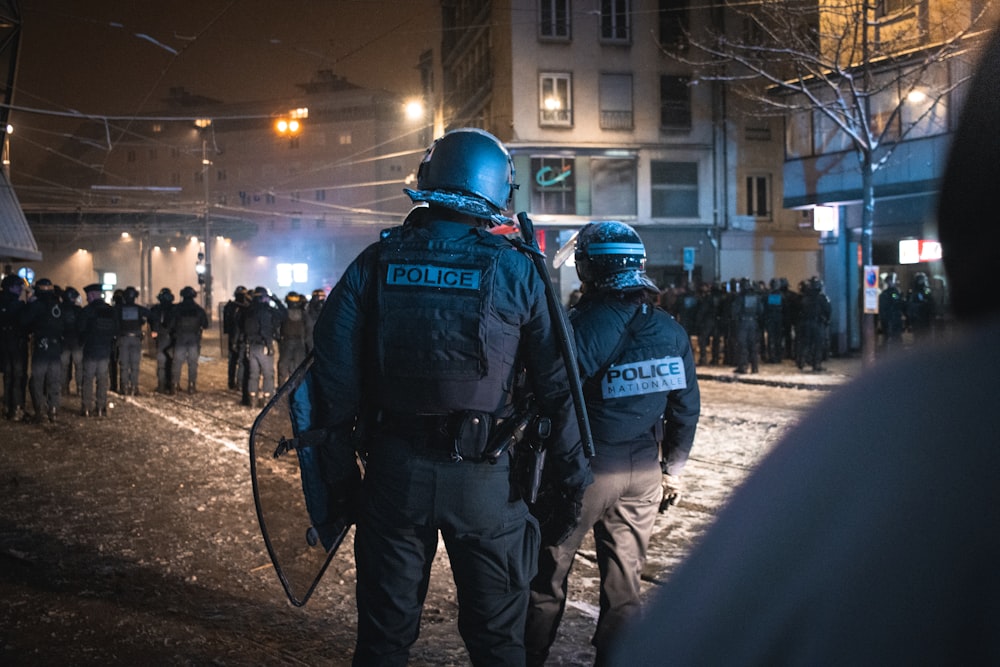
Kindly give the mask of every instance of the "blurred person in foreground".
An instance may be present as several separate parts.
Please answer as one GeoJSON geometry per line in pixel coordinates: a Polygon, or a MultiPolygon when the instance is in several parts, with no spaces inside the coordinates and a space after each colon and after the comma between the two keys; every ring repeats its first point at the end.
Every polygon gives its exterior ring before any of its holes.
{"type": "Polygon", "coordinates": [[[641,665],[993,665],[1000,664],[1000,528],[992,512],[1000,503],[1000,454],[993,417],[1000,386],[1000,293],[981,289],[991,278],[1000,229],[992,217],[1000,168],[1000,38],[994,34],[974,79],[955,137],[939,200],[939,234],[951,288],[953,314],[961,327],[947,344],[925,346],[875,367],[827,399],[785,437],[733,497],[699,545],[657,594],[646,618],[619,637],[614,665],[641,665]],[[902,394],[909,396],[907,419],[870,407],[902,394]]]}
{"type": "Polygon", "coordinates": [[[507,150],[493,135],[477,129],[456,129],[445,134],[426,151],[418,170],[417,191],[405,191],[417,205],[401,225],[388,229],[353,261],[326,300],[314,331],[314,375],[329,437],[320,450],[329,493],[350,507],[359,472],[355,460],[357,449],[367,464],[356,507],[355,559],[357,564],[358,635],[353,661],[358,666],[406,664],[417,634],[439,534],[447,550],[456,587],[459,629],[473,665],[525,665],[524,632],[529,583],[535,572],[543,532],[512,484],[510,451],[488,458],[495,430],[515,413],[514,390],[522,371],[543,415],[552,420],[544,471],[565,497],[566,531],[575,525],[579,503],[590,476],[556,332],[544,284],[528,256],[490,228],[503,221],[515,188],[513,162],[507,150]]]}
{"type": "Polygon", "coordinates": [[[645,247],[633,227],[615,220],[585,225],[576,240],[576,269],[584,289],[580,301],[570,310],[586,404],[598,456],[591,459],[594,482],[584,493],[580,524],[561,545],[544,547],[539,558],[539,572],[532,582],[526,633],[528,665],[543,665],[556,638],[566,604],[567,582],[576,554],[588,532],[593,532],[600,577],[600,615],[592,642],[597,650],[597,665],[604,664],[609,638],[640,609],[640,579],[657,514],[676,502],[681,492],[681,473],[692,447],[700,412],[700,398],[693,353],[687,331],[666,312],[654,306],[659,290],[645,274],[645,247]]]}

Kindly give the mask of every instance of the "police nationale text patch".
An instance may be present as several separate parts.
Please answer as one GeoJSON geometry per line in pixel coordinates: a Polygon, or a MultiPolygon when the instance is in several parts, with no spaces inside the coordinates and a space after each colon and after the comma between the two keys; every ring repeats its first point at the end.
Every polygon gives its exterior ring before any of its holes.
{"type": "Polygon", "coordinates": [[[428,264],[388,264],[386,281],[388,285],[478,290],[480,286],[481,270],[474,268],[470,268],[439,266],[428,264]]]}
{"type": "Polygon", "coordinates": [[[664,392],[686,388],[686,378],[683,360],[679,357],[664,357],[620,365],[612,366],[605,375],[602,384],[602,394],[604,399],[664,392]]]}

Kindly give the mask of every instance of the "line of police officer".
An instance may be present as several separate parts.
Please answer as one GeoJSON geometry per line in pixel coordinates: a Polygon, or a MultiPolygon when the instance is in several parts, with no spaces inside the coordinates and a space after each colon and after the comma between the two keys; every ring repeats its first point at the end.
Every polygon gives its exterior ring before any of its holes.
{"type": "Polygon", "coordinates": [[[4,376],[4,416],[9,420],[54,422],[64,395],[75,393],[80,397],[80,416],[107,417],[109,390],[132,396],[139,395],[139,371],[146,326],[156,342],[158,391],[170,394],[179,389],[183,365],[188,369],[188,392],[196,391],[197,367],[202,332],[208,327],[207,313],[194,300],[198,293],[189,286],[181,290],[182,302],[174,306],[172,293],[165,287],[158,295],[158,304],[149,309],[137,303],[138,291],[131,286],[115,291],[111,304],[105,301],[102,285],[94,283],[83,288],[86,304],[81,306],[79,292],[73,287],[61,289],[46,278],[37,279],[31,291],[23,279],[13,274],[3,278],[0,294],[0,369],[4,376]],[[29,391],[34,413],[26,413],[26,386],[29,391]]]}
{"type": "Polygon", "coordinates": [[[283,303],[264,286],[258,286],[252,292],[242,285],[235,289],[233,296],[223,307],[223,333],[227,338],[228,354],[227,378],[229,390],[241,391],[241,404],[250,407],[264,407],[278,386],[287,380],[312,349],[312,332],[326,297],[324,289],[314,289],[310,299],[295,291],[289,291],[283,303]]]}
{"type": "Polygon", "coordinates": [[[697,340],[699,365],[732,365],[736,373],[758,373],[760,363],[780,363],[785,359],[792,359],[800,369],[810,366],[814,371],[823,371],[822,362],[829,354],[829,326],[832,308],[821,280],[815,276],[799,283],[798,292],[791,290],[787,278],[771,278],[769,285],[746,278],[732,279],[727,283],[702,283],[697,294],[679,294],[668,289],[661,297],[661,303],[697,340]]]}

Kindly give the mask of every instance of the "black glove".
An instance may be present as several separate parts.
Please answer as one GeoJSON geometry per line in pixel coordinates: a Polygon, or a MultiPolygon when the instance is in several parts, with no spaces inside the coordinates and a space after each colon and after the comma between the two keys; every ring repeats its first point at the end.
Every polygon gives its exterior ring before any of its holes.
{"type": "Polygon", "coordinates": [[[541,543],[543,547],[560,545],[569,537],[578,526],[581,516],[584,491],[582,488],[568,489],[546,486],[539,491],[538,498],[535,504],[531,506],[531,512],[539,522],[541,533],[541,543]]]}
{"type": "Polygon", "coordinates": [[[671,506],[676,505],[683,491],[683,485],[680,476],[663,473],[661,480],[661,484],[663,493],[658,512],[663,513],[671,506]]]}

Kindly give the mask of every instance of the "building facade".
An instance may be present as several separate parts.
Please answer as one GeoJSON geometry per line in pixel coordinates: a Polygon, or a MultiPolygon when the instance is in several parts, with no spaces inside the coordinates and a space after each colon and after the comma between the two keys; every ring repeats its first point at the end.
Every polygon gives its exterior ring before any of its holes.
{"type": "MultiPolygon", "coordinates": [[[[793,280],[814,274],[817,268],[818,246],[809,215],[780,207],[784,128],[780,118],[755,118],[728,96],[723,82],[699,82],[692,67],[674,56],[684,54],[689,36],[719,26],[725,17],[722,9],[681,0],[618,0],[596,3],[565,0],[443,0],[442,115],[444,127],[477,126],[497,134],[511,149],[517,174],[515,209],[529,212],[548,245],[562,245],[581,226],[592,220],[615,219],[635,225],[646,243],[649,273],[662,288],[744,276],[761,280],[784,275],[793,280]]],[[[575,271],[568,266],[557,272],[564,295],[575,287],[575,271]]]]}

